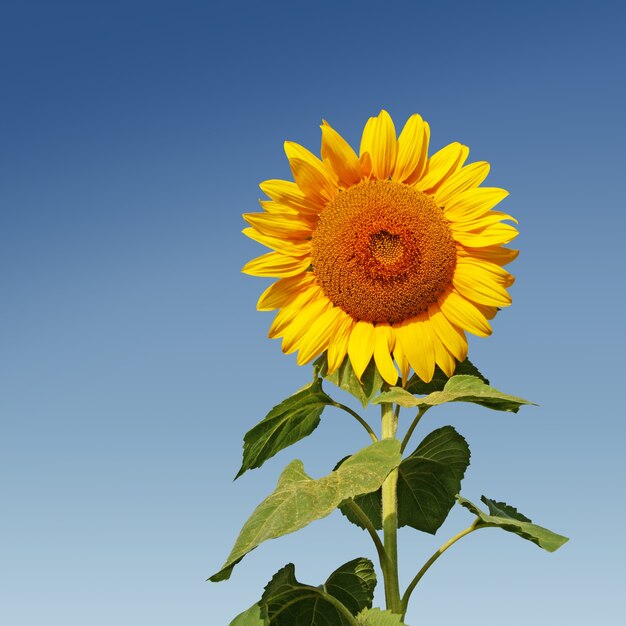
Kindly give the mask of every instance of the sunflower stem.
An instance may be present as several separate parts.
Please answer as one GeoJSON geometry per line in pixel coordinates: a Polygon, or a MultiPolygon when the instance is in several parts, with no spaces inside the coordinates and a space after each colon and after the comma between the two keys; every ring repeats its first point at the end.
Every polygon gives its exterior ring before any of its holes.
{"type": "MultiPolygon", "coordinates": [[[[387,572],[383,571],[387,604],[387,609],[399,615],[402,611],[402,606],[400,594],[398,572],[398,558],[397,535],[398,526],[397,507],[397,494],[398,470],[396,467],[387,477],[382,486],[382,509],[384,546],[387,557],[387,572]]],[[[394,412],[392,403],[383,403],[381,407],[382,425],[382,439],[395,438],[398,424],[398,415],[394,412]]]]}
{"type": "Polygon", "coordinates": [[[406,433],[402,441],[401,446],[401,452],[404,452],[415,429],[422,417],[425,413],[430,407],[420,407],[418,412],[412,423],[406,433]]]}
{"type": "Polygon", "coordinates": [[[480,527],[476,525],[477,519],[471,526],[460,532],[445,543],[435,552],[419,571],[408,586],[402,598],[401,605],[401,612],[404,619],[406,613],[411,594],[421,579],[438,558],[453,545],[462,538],[480,527]]]}
{"type": "Polygon", "coordinates": [[[335,401],[331,405],[335,407],[343,410],[355,418],[364,428],[368,433],[373,442],[376,443],[378,440],[378,438],[368,423],[357,413],[347,406],[335,401]]]}

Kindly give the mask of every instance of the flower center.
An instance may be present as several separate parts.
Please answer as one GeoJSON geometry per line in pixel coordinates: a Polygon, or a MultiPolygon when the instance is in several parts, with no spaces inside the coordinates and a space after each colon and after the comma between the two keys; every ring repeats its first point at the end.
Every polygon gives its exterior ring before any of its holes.
{"type": "Polygon", "coordinates": [[[426,310],[451,283],[456,263],[456,248],[451,232],[441,210],[431,197],[403,184],[387,180],[371,180],[362,182],[341,192],[322,211],[312,237],[312,266],[317,282],[332,302],[356,319],[377,323],[397,323],[413,317],[426,310]]]}

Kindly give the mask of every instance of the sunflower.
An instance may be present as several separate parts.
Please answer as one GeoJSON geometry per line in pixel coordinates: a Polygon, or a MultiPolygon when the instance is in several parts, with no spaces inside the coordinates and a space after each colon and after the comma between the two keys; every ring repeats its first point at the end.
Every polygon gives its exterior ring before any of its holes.
{"type": "Polygon", "coordinates": [[[491,334],[490,321],[499,309],[512,303],[507,289],[515,279],[502,267],[517,257],[517,251],[502,247],[517,235],[517,229],[503,221],[516,219],[492,208],[509,194],[503,189],[480,186],[490,170],[487,162],[465,164],[470,149],[456,141],[428,157],[430,129],[418,114],[410,116],[398,138],[390,115],[384,110],[367,121],[362,136],[359,156],[330,124],[322,122],[321,159],[297,143],[285,142],[285,150],[295,181],[267,180],[259,186],[270,199],[261,201],[264,212],[243,214],[248,225],[245,235],[273,250],[245,264],[244,274],[278,279],[259,297],[258,310],[279,310],[269,330],[269,338],[281,338],[283,353],[298,352],[297,361],[301,366],[326,351],[329,374],[335,371],[347,356],[359,380],[373,357],[381,376],[391,385],[397,384],[399,374],[406,383],[411,367],[424,382],[431,381],[437,364],[448,377],[454,373],[456,363],[466,359],[468,347],[466,331],[482,337],[491,334]]]}

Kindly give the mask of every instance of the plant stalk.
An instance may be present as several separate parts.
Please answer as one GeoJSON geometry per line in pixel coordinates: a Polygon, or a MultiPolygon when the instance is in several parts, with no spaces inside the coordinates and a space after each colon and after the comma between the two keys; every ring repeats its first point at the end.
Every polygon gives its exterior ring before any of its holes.
{"type": "Polygon", "coordinates": [[[413,591],[421,579],[438,558],[455,543],[463,537],[469,534],[478,528],[475,521],[472,525],[459,533],[442,545],[430,558],[419,571],[408,586],[402,598],[401,604],[402,608],[401,611],[403,618],[405,615],[407,610],[410,597],[413,591]]]}
{"type": "MultiPolygon", "coordinates": [[[[398,569],[398,557],[397,534],[398,527],[397,506],[397,495],[398,469],[396,468],[387,476],[382,486],[382,513],[384,544],[385,551],[387,558],[387,571],[383,572],[385,580],[385,589],[387,601],[387,609],[400,615],[402,611],[402,605],[399,586],[398,569]]],[[[383,403],[381,407],[382,423],[382,439],[395,438],[398,424],[397,414],[393,411],[393,403],[383,403]]]]}

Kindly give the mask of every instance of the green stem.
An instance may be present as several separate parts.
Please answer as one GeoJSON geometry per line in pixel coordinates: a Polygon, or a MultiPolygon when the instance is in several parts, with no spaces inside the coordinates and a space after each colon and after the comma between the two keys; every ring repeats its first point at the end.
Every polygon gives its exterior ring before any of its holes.
{"type": "Polygon", "coordinates": [[[402,441],[401,446],[401,452],[403,452],[408,444],[411,437],[415,429],[422,417],[425,413],[430,407],[420,407],[417,414],[405,435],[402,441]]]}
{"type": "Polygon", "coordinates": [[[359,415],[349,407],[338,402],[333,402],[332,406],[336,407],[345,411],[351,415],[363,426],[370,436],[374,443],[378,441],[377,437],[373,430],[365,420],[359,415]]]}
{"type": "Polygon", "coordinates": [[[413,591],[421,579],[438,558],[455,543],[463,537],[469,534],[478,528],[476,525],[477,519],[473,524],[453,537],[441,546],[430,558],[418,572],[407,588],[402,598],[401,605],[402,616],[404,617],[407,610],[410,597],[413,591]]]}
{"type": "Polygon", "coordinates": [[[381,569],[383,572],[383,577],[386,578],[389,565],[386,551],[376,530],[369,518],[358,504],[352,499],[347,499],[344,503],[351,510],[368,532],[374,543],[378,554],[381,569]]]}
{"type": "MultiPolygon", "coordinates": [[[[401,601],[398,574],[398,558],[397,535],[398,524],[397,509],[397,493],[398,469],[396,468],[386,478],[382,486],[382,510],[384,542],[384,546],[388,561],[388,566],[386,574],[384,572],[387,601],[387,609],[395,613],[401,614],[401,601]]],[[[383,403],[381,407],[382,423],[382,439],[395,438],[396,434],[398,421],[397,416],[394,412],[392,403],[383,403]]]]}

